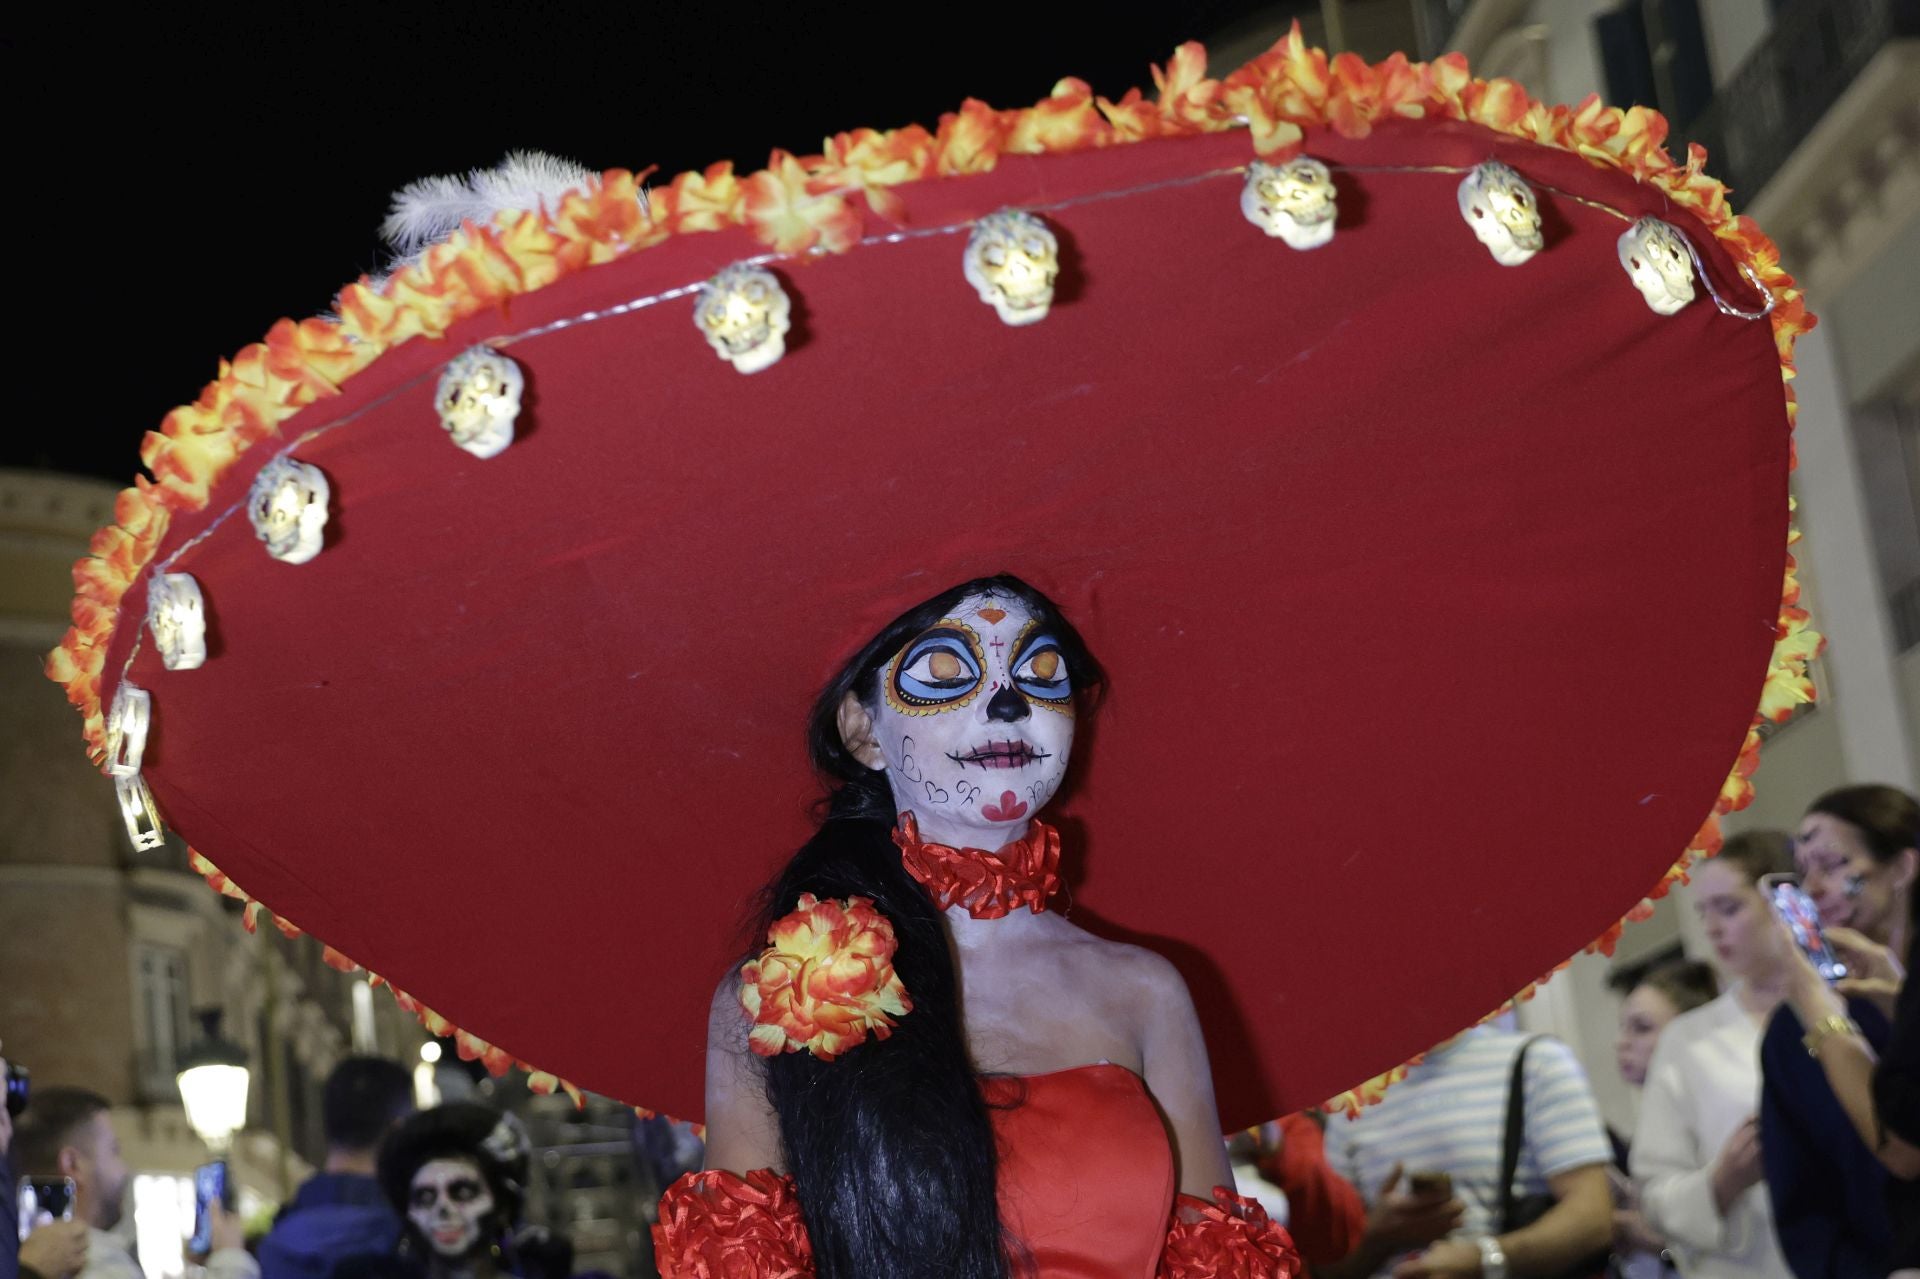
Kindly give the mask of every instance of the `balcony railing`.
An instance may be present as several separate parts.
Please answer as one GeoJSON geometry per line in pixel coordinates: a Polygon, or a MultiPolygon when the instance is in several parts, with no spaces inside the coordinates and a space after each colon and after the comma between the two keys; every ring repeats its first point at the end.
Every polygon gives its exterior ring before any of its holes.
{"type": "Polygon", "coordinates": [[[1733,189],[1740,207],[1752,201],[1874,56],[1892,39],[1920,35],[1920,0],[1799,0],[1783,9],[1767,38],[1717,92],[1704,112],[1679,132],[1681,142],[1699,142],[1710,151],[1710,171],[1733,189]]]}

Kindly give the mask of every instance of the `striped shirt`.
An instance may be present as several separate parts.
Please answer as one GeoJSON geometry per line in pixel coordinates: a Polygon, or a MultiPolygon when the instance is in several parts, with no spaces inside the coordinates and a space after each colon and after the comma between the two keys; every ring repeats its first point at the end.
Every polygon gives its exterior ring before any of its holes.
{"type": "MultiPolygon", "coordinates": [[[[1515,1056],[1529,1037],[1481,1025],[1436,1050],[1355,1119],[1330,1118],[1324,1137],[1328,1160],[1371,1204],[1396,1162],[1406,1171],[1443,1171],[1450,1174],[1454,1193],[1466,1204],[1459,1237],[1498,1233],[1499,1179],[1507,1095],[1515,1056]]],[[[1516,1197],[1548,1192],[1547,1178],[1581,1167],[1610,1162],[1611,1151],[1588,1081],[1570,1049],[1555,1039],[1540,1039],[1528,1050],[1523,1081],[1524,1137],[1515,1180],[1516,1197]]]]}

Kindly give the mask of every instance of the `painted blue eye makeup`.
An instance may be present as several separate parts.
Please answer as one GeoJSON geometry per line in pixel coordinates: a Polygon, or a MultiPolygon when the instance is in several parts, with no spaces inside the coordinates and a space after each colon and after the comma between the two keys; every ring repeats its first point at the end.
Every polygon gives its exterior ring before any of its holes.
{"type": "Polygon", "coordinates": [[[977,637],[963,627],[949,623],[928,631],[909,644],[894,661],[887,684],[887,693],[895,709],[909,714],[925,714],[967,703],[978,691],[984,670],[977,637]]]}
{"type": "Polygon", "coordinates": [[[1058,705],[1070,702],[1072,692],[1067,662],[1056,641],[1049,636],[1041,635],[1034,639],[1021,650],[1013,668],[1012,677],[1017,688],[1031,700],[1058,705]]]}

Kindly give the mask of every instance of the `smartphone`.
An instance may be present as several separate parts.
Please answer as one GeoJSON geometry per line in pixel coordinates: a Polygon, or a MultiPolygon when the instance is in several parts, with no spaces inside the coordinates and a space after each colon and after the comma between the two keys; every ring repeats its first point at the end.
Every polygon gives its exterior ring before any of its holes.
{"type": "Polygon", "coordinates": [[[43,1217],[58,1221],[69,1221],[73,1218],[75,1183],[70,1177],[22,1177],[18,1186],[18,1228],[20,1240],[24,1240],[31,1230],[44,1223],[43,1217]]]}
{"type": "Polygon", "coordinates": [[[214,1161],[198,1166],[194,1175],[195,1212],[193,1233],[187,1243],[187,1252],[198,1257],[212,1252],[211,1224],[209,1205],[217,1199],[225,1210],[232,1211],[233,1206],[229,1187],[228,1164],[224,1161],[214,1161]]]}
{"type": "Polygon", "coordinates": [[[1820,975],[1830,983],[1846,976],[1848,971],[1826,942],[1821,931],[1818,910],[1793,875],[1777,874],[1764,876],[1761,881],[1763,890],[1774,910],[1787,925],[1797,944],[1820,975]]]}
{"type": "Polygon", "coordinates": [[[1425,1197],[1443,1197],[1451,1195],[1451,1178],[1449,1173],[1444,1171],[1414,1171],[1408,1175],[1407,1182],[1409,1191],[1415,1195],[1425,1197]]]}
{"type": "Polygon", "coordinates": [[[6,1063],[5,1078],[6,1095],[5,1104],[8,1114],[16,1119],[27,1107],[30,1095],[30,1073],[27,1067],[10,1060],[6,1063]]]}

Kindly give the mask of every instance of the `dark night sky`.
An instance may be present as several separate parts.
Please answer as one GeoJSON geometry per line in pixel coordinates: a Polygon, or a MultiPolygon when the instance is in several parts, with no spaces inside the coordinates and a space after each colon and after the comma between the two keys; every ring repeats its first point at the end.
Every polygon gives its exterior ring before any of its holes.
{"type": "Polygon", "coordinates": [[[309,2],[222,13],[185,4],[127,17],[85,4],[52,4],[1,35],[14,178],[8,182],[16,323],[28,327],[27,403],[0,436],[0,465],[52,467],[125,482],[136,470],[139,437],[213,375],[216,360],[261,337],[276,318],[324,311],[336,289],[381,261],[376,231],[393,190],[417,177],[492,165],[511,148],[550,149],[594,168],[658,166],[667,175],[729,157],[751,172],[775,145],[805,154],[831,131],[934,121],[971,94],[1003,108],[1030,104],[1070,73],[1111,97],[1138,83],[1184,38],[1207,38],[1272,0],[1189,0],[1185,4],[689,5],[633,0],[623,5],[389,6],[376,12],[309,2]]]}

